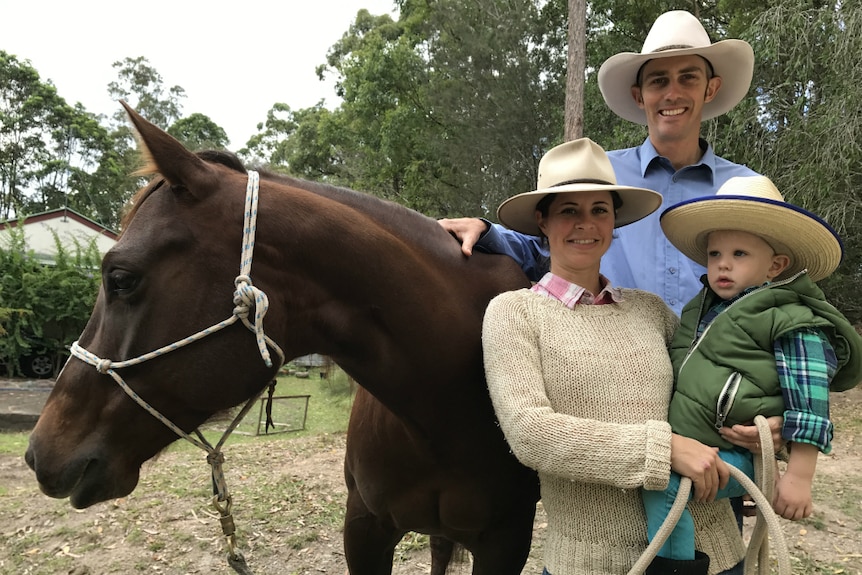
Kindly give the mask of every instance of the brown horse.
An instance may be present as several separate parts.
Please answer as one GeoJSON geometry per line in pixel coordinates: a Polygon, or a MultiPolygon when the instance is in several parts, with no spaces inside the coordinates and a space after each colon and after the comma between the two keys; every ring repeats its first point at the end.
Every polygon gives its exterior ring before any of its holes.
{"type": "MultiPolygon", "coordinates": [[[[538,486],[536,475],[516,462],[498,428],[484,382],[480,336],[484,307],[495,294],[529,284],[510,258],[480,254],[464,259],[457,244],[434,220],[390,202],[344,189],[264,173],[260,180],[252,272],[254,287],[269,296],[264,334],[290,358],[314,352],[329,356],[361,385],[350,418],[345,464],[348,495],[344,533],[345,554],[352,575],[390,574],[395,545],[408,530],[431,534],[433,573],[443,573],[454,541],[473,553],[475,575],[519,575],[529,552],[538,486]]],[[[119,242],[103,258],[101,291],[79,343],[99,369],[75,356],[64,367],[31,436],[26,458],[46,495],[69,499],[77,509],[130,493],[138,483],[140,467],[179,436],[135,402],[106,373],[121,374],[123,384],[183,432],[191,432],[215,414],[255,396],[276,373],[278,361],[268,367],[261,359],[262,344],[239,322],[141,364],[106,364],[141,356],[232,317],[234,285],[241,256],[245,194],[249,175],[231,154],[195,154],[127,107],[155,178],[136,195],[119,242]]]]}

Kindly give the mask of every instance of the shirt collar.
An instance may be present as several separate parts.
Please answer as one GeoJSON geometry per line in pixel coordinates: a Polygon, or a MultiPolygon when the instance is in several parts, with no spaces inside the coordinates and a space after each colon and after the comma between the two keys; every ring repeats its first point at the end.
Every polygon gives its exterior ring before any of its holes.
{"type": "MultiPolygon", "coordinates": [[[[705,312],[699,323],[697,332],[698,338],[705,329],[717,316],[728,308],[732,304],[748,294],[769,286],[772,283],[767,281],[763,284],[758,286],[753,286],[745,289],[735,296],[726,300],[720,298],[716,295],[711,307],[705,312]]],[[[710,289],[707,283],[707,289],[710,289]]]]}
{"type": "MultiPolygon", "coordinates": [[[[648,136],[640,147],[639,152],[641,164],[641,176],[645,178],[649,167],[655,162],[663,161],[672,168],[668,160],[659,154],[648,136]]],[[[701,159],[696,163],[681,169],[684,170],[691,169],[701,166],[706,166],[714,178],[715,171],[716,157],[712,146],[704,139],[699,137],[699,146],[703,152],[701,159]]]]}
{"type": "Polygon", "coordinates": [[[622,293],[620,289],[612,286],[607,278],[603,275],[599,275],[601,290],[599,294],[595,296],[582,287],[548,271],[531,289],[534,292],[559,301],[572,310],[576,304],[580,303],[586,305],[598,305],[612,303],[617,303],[623,301],[622,293]]]}

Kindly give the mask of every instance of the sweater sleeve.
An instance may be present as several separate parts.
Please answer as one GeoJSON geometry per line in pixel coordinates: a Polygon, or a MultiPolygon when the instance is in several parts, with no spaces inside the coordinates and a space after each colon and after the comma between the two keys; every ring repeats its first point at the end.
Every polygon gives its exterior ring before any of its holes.
{"type": "MultiPolygon", "coordinates": [[[[665,488],[669,479],[671,432],[669,424],[659,420],[648,420],[638,424],[622,424],[602,419],[579,417],[555,411],[546,393],[542,369],[536,318],[532,318],[522,298],[513,297],[511,293],[496,297],[487,308],[483,328],[483,341],[486,375],[490,394],[500,426],[514,454],[523,464],[540,472],[583,482],[604,484],[624,488],[643,487],[654,490],[665,488]]],[[[618,411],[632,409],[625,389],[611,389],[600,399],[611,420],[618,411]]]]}

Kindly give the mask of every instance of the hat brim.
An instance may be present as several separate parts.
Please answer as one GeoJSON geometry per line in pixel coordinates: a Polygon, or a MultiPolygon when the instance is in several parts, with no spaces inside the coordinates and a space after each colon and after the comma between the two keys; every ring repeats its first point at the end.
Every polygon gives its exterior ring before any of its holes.
{"type": "Polygon", "coordinates": [[[536,205],[547,194],[574,192],[605,191],[617,191],[622,201],[622,206],[617,210],[614,227],[620,227],[637,221],[656,211],[661,206],[662,196],[658,193],[649,189],[626,186],[579,183],[563,185],[522,193],[505,200],[499,207],[497,211],[498,220],[508,228],[528,235],[539,236],[543,235],[536,221],[536,205]]]}
{"type": "Polygon", "coordinates": [[[689,200],[675,205],[665,210],[660,217],[660,222],[665,235],[677,249],[692,260],[704,266],[707,264],[707,239],[710,232],[718,230],[733,230],[747,232],[760,236],[770,244],[777,253],[788,255],[791,260],[790,265],[776,280],[786,279],[805,269],[814,282],[829,276],[840,264],[843,257],[843,244],[837,233],[824,221],[816,215],[796,206],[773,200],[748,196],[736,196],[722,195],[689,200]]]}
{"type": "Polygon", "coordinates": [[[605,102],[612,111],[622,118],[641,125],[647,125],[646,114],[636,103],[631,93],[631,87],[637,83],[637,73],[641,66],[649,60],[688,55],[698,55],[709,60],[716,76],[721,77],[722,83],[714,99],[704,105],[702,120],[712,119],[729,111],[743,99],[749,90],[753,74],[754,56],[751,46],[746,41],[731,39],[717,42],[706,47],[671,49],[650,53],[621,53],[610,57],[601,66],[598,73],[598,83],[605,102]]]}

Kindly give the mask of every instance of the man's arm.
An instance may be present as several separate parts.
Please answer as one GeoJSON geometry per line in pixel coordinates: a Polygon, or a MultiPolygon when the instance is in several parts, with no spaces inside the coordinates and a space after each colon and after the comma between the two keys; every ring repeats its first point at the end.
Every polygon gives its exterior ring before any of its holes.
{"type": "Polygon", "coordinates": [[[468,257],[472,255],[472,249],[480,239],[490,228],[491,224],[485,220],[478,218],[445,218],[438,220],[438,223],[449,233],[460,241],[462,252],[468,257]]]}
{"type": "Polygon", "coordinates": [[[507,255],[515,260],[531,281],[538,281],[549,269],[549,253],[540,238],[519,233],[483,219],[475,218],[459,218],[455,219],[442,219],[437,222],[448,232],[461,242],[461,250],[467,256],[471,256],[474,248],[487,253],[507,255]]]}

